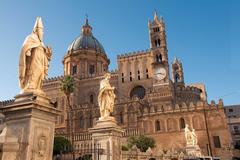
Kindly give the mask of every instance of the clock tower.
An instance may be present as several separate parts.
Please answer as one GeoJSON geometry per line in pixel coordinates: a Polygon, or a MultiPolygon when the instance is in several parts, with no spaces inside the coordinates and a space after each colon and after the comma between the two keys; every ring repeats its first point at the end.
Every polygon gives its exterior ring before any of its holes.
{"type": "Polygon", "coordinates": [[[154,15],[154,20],[151,22],[150,20],[148,23],[149,32],[150,44],[152,60],[153,74],[153,85],[155,86],[168,85],[169,83],[169,73],[168,54],[166,38],[165,25],[163,18],[162,16],[159,21],[156,11],[154,15]]]}

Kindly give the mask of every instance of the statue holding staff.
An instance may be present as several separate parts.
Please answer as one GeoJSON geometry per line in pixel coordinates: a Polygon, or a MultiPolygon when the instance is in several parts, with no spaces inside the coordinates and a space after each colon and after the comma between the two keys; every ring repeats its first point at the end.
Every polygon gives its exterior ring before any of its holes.
{"type": "Polygon", "coordinates": [[[43,44],[43,25],[42,21],[40,17],[37,17],[32,33],[26,37],[26,38],[21,49],[20,57],[19,62],[19,79],[20,87],[22,92],[34,92],[32,91],[42,92],[41,87],[42,89],[42,84],[43,80],[47,77],[48,71],[49,62],[51,58],[52,52],[51,48],[47,47],[43,44]]]}

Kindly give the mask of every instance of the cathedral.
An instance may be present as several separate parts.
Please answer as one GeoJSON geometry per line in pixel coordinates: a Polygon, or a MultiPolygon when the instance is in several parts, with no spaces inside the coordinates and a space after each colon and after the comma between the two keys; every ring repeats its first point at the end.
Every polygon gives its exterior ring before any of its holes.
{"type": "Polygon", "coordinates": [[[183,64],[179,59],[175,58],[173,62],[169,62],[168,55],[167,37],[164,19],[155,13],[153,20],[148,22],[149,38],[150,46],[148,50],[137,51],[121,54],[116,57],[118,66],[115,70],[110,72],[108,68],[110,62],[108,55],[99,41],[94,37],[91,26],[87,18],[85,23],[82,27],[80,35],[70,44],[62,61],[64,68],[64,73],[58,77],[50,78],[44,81],[43,88],[46,93],[62,112],[57,119],[55,135],[67,135],[67,116],[69,110],[66,97],[60,89],[61,81],[65,75],[72,75],[74,78],[74,91],[70,98],[72,110],[73,125],[75,144],[80,145],[91,141],[91,134],[87,131],[94,126],[100,115],[97,99],[100,81],[104,78],[103,75],[107,72],[111,73],[110,84],[116,88],[115,91],[116,96],[114,110],[112,114],[115,118],[117,122],[125,131],[123,134],[123,142],[125,142],[129,136],[142,135],[152,136],[156,141],[156,148],[171,149],[180,149],[185,147],[186,143],[184,135],[184,129],[187,123],[195,131],[198,138],[198,143],[201,150],[204,155],[211,154],[215,156],[226,157],[230,155],[231,141],[224,112],[222,99],[216,105],[214,101],[207,103],[207,93],[204,84],[196,83],[189,85],[185,84],[184,79],[184,71],[183,64]]]}

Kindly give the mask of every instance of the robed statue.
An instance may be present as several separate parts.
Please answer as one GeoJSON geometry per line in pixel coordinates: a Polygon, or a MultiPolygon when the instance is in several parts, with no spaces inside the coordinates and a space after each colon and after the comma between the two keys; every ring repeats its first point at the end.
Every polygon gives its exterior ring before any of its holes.
{"type": "Polygon", "coordinates": [[[52,52],[51,48],[47,47],[43,44],[43,25],[42,21],[40,17],[37,17],[32,33],[26,37],[26,38],[21,49],[19,64],[19,79],[20,87],[22,92],[32,92],[37,91],[42,92],[42,89],[41,91],[43,81],[46,77],[48,73],[48,70],[49,62],[51,58],[52,52]]]}
{"type": "Polygon", "coordinates": [[[185,137],[187,145],[188,146],[193,146],[197,145],[198,141],[197,143],[197,137],[195,131],[195,129],[192,129],[192,131],[190,131],[189,126],[187,123],[186,126],[184,130],[185,130],[185,137]]]}
{"type": "Polygon", "coordinates": [[[100,115],[101,115],[100,119],[108,118],[109,117],[111,112],[113,112],[115,96],[114,91],[115,87],[112,87],[109,82],[110,77],[111,79],[111,75],[110,73],[106,73],[103,80],[101,80],[100,85],[100,89],[98,97],[98,101],[100,108],[100,115]]]}

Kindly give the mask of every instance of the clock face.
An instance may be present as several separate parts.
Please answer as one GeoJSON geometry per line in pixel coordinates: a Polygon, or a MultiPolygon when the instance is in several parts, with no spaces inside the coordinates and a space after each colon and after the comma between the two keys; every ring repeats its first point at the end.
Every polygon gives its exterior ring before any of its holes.
{"type": "Polygon", "coordinates": [[[165,78],[166,76],[166,70],[164,68],[160,67],[161,68],[157,68],[155,71],[155,76],[157,80],[161,80],[165,78]]]}

